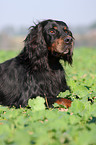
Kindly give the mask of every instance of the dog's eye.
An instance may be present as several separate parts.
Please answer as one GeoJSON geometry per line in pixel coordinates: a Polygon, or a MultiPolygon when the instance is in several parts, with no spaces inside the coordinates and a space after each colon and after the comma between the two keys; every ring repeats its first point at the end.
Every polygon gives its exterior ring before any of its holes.
{"type": "Polygon", "coordinates": [[[67,34],[68,34],[68,31],[66,30],[63,31],[67,34]]]}
{"type": "Polygon", "coordinates": [[[67,30],[64,30],[64,32],[68,35],[72,37],[72,35],[71,31],[67,30]]]}
{"type": "Polygon", "coordinates": [[[65,31],[66,34],[69,32],[65,31]]]}
{"type": "Polygon", "coordinates": [[[54,33],[55,32],[51,30],[50,33],[54,33]]]}
{"type": "Polygon", "coordinates": [[[56,30],[53,29],[49,31],[49,33],[54,34],[56,33],[56,30]]]}

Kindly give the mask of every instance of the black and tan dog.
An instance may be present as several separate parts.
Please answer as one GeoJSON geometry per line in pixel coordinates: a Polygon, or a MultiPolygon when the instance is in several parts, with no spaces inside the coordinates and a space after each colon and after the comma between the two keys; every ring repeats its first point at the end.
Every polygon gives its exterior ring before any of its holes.
{"type": "MultiPolygon", "coordinates": [[[[0,104],[2,105],[13,106],[13,105],[17,107],[21,106],[23,107],[27,105],[29,97],[30,98],[34,98],[37,96],[45,97],[46,96],[48,103],[49,107],[50,106],[57,100],[56,96],[61,92],[63,92],[67,90],[70,90],[66,82],[65,74],[64,70],[59,61],[61,59],[62,59],[70,64],[72,64],[73,44],[73,37],[71,32],[68,28],[68,27],[65,23],[61,21],[49,20],[45,20],[34,26],[30,28],[30,32],[26,38],[24,48],[20,54],[16,57],[5,62],[1,64],[0,65],[0,104]]],[[[64,102],[65,100],[65,104],[68,108],[70,105],[70,100],[63,99],[64,102]]],[[[60,104],[60,100],[59,98],[59,102],[60,104]]]]}

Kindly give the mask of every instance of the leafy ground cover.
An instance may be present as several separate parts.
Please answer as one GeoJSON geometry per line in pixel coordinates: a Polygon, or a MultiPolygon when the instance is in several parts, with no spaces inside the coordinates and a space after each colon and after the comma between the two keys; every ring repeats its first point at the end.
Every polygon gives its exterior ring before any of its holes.
{"type": "MultiPolygon", "coordinates": [[[[68,83],[71,88],[72,92],[70,94],[68,91],[64,92],[62,92],[58,95],[61,97],[65,97],[69,98],[74,101],[69,109],[61,109],[61,110],[56,107],[53,109],[46,109],[44,104],[45,100],[43,98],[39,97],[35,99],[31,100],[29,100],[28,105],[31,107],[22,108],[18,109],[5,107],[4,106],[0,106],[0,145],[55,145],[96,145],[96,49],[81,48],[79,49],[74,50],[73,65],[72,67],[67,65],[65,66],[64,61],[60,61],[66,70],[66,75],[68,83]]],[[[18,53],[16,52],[8,52],[0,51],[0,62],[2,62],[16,55],[18,53]]]]}

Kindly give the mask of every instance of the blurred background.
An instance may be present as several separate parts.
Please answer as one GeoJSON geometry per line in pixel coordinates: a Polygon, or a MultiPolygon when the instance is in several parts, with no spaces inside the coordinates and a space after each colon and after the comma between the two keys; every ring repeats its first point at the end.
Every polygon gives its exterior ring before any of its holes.
{"type": "Polygon", "coordinates": [[[36,1],[32,0],[15,0],[17,1],[9,0],[0,0],[0,50],[21,50],[23,47],[23,41],[28,33],[28,28],[33,25],[39,21],[40,21],[48,19],[62,20],[62,21],[66,22],[70,29],[72,31],[75,38],[75,48],[85,47],[88,48],[96,48],[96,0],[57,0],[59,1],[53,0],[40,0],[36,1]]]}

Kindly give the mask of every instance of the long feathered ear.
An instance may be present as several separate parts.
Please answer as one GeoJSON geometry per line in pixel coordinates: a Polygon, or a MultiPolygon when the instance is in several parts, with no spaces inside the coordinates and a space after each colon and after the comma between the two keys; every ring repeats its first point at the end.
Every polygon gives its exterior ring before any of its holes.
{"type": "Polygon", "coordinates": [[[39,46],[46,46],[46,44],[43,34],[43,28],[41,22],[39,25],[38,23],[37,30],[38,28],[37,38],[37,42],[39,46]]]}
{"type": "Polygon", "coordinates": [[[43,56],[47,53],[48,49],[47,51],[47,47],[43,34],[43,28],[41,23],[37,25],[37,31],[38,29],[37,36],[37,41],[36,39],[37,45],[37,50],[38,48],[37,52],[37,54],[38,52],[40,56],[43,56]]]}
{"type": "Polygon", "coordinates": [[[31,29],[29,34],[28,35],[25,40],[25,50],[28,55],[29,55],[29,59],[33,59],[34,58],[35,60],[35,57],[39,57],[37,58],[44,56],[47,51],[46,43],[42,32],[43,32],[43,29],[41,23],[38,24],[38,25],[31,27],[33,29],[31,29]]]}
{"type": "Polygon", "coordinates": [[[33,29],[31,29],[29,34],[27,36],[25,40],[25,44],[24,48],[18,57],[20,63],[21,60],[21,63],[25,64],[26,68],[26,70],[31,71],[33,71],[33,69],[36,70],[45,69],[49,66],[45,65],[48,63],[46,63],[47,59],[46,59],[48,55],[48,51],[45,40],[43,34],[43,30],[42,25],[40,22],[39,24],[33,27],[30,27],[33,29]]]}

